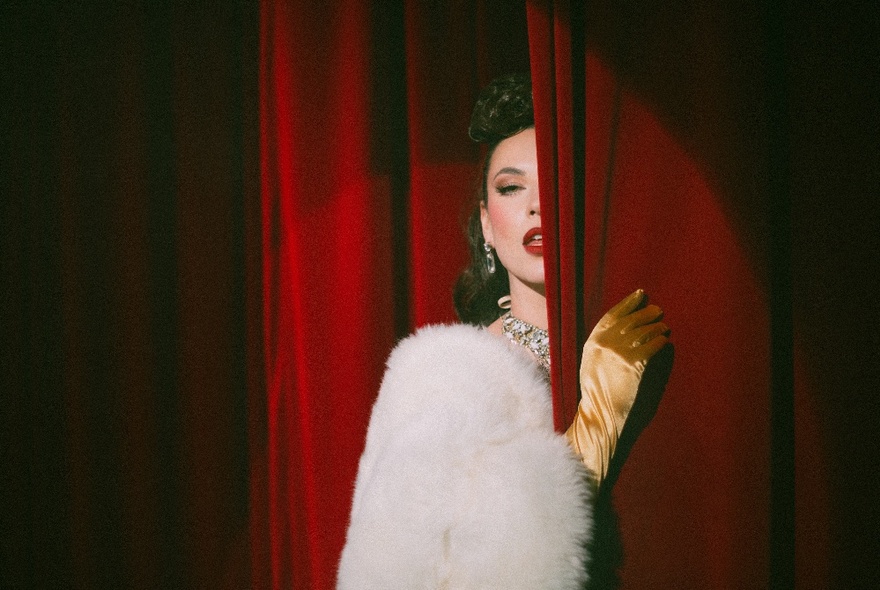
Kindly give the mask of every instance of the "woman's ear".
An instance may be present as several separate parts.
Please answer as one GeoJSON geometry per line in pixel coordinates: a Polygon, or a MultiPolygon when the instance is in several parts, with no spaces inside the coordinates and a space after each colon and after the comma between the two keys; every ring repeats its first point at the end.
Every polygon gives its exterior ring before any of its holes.
{"type": "Polygon", "coordinates": [[[484,242],[490,245],[490,246],[494,244],[494,239],[491,222],[488,215],[487,204],[481,201],[480,206],[480,218],[484,240],[484,242]]]}

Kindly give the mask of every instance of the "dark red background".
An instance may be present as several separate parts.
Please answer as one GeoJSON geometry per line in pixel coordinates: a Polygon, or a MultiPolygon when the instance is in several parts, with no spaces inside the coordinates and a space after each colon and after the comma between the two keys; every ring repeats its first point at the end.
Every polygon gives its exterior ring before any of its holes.
{"type": "MultiPolygon", "coordinates": [[[[464,134],[475,93],[489,78],[549,55],[537,29],[542,6],[488,1],[390,4],[380,10],[367,3],[228,3],[205,9],[163,2],[103,9],[61,5],[5,6],[2,19],[2,353],[2,587],[332,587],[358,453],[385,356],[396,339],[423,323],[451,320],[450,287],[465,255],[459,227],[473,189],[479,152],[464,134]]],[[[637,285],[661,303],[675,332],[676,361],[663,404],[634,449],[614,491],[624,553],[623,588],[785,588],[795,571],[798,588],[862,587],[876,569],[876,507],[870,501],[880,341],[876,316],[878,133],[872,88],[871,11],[851,7],[666,2],[654,7],[596,1],[571,28],[572,46],[554,45],[585,77],[586,111],[572,110],[583,147],[587,207],[609,196],[601,259],[585,259],[584,322],[637,285]],[[617,132],[612,125],[617,86],[621,97],[617,132]]],[[[558,97],[566,86],[554,84],[535,91],[558,97]]]]}

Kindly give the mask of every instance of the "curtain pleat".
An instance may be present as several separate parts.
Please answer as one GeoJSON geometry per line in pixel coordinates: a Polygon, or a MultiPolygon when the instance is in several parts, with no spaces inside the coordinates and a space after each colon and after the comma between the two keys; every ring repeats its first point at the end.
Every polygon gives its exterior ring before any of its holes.
{"type": "Polygon", "coordinates": [[[356,466],[349,455],[350,445],[359,445],[365,433],[365,421],[387,352],[394,341],[394,325],[382,320],[393,317],[392,301],[382,286],[392,285],[392,248],[391,203],[388,178],[373,174],[370,168],[368,75],[370,6],[362,2],[327,6],[305,2],[264,4],[262,18],[261,121],[263,220],[264,325],[267,399],[268,517],[272,587],[331,587],[336,557],[341,549],[344,515],[356,466]]]}
{"type": "MultiPolygon", "coordinates": [[[[585,218],[584,209],[588,202],[584,197],[584,171],[585,107],[583,98],[584,60],[573,59],[571,8],[566,2],[529,2],[528,7],[529,36],[539,160],[542,224],[547,240],[545,260],[548,315],[551,338],[551,378],[554,400],[554,420],[557,430],[564,431],[572,421],[579,400],[578,368],[579,362],[578,345],[585,342],[583,310],[580,298],[595,291],[584,284],[583,269],[602,254],[597,245],[602,235],[601,218],[593,212],[585,218]],[[583,226],[586,218],[590,225],[583,226]]],[[[596,205],[596,200],[589,200],[590,205],[596,205]]]]}

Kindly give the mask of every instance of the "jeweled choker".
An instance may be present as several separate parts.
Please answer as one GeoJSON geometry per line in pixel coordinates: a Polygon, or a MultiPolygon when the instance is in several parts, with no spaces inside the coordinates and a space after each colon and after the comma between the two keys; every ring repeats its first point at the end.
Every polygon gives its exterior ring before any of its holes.
{"type": "Polygon", "coordinates": [[[502,331],[509,339],[531,351],[537,358],[539,365],[548,376],[550,369],[549,336],[547,331],[514,317],[509,311],[502,316],[502,331]]]}

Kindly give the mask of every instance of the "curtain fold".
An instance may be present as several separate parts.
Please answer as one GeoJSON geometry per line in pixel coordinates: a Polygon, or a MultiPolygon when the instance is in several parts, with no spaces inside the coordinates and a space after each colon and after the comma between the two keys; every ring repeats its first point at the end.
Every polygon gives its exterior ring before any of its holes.
{"type": "Polygon", "coordinates": [[[332,583],[335,557],[341,548],[340,508],[346,504],[356,465],[348,458],[346,446],[364,438],[364,416],[394,337],[393,326],[381,320],[394,315],[390,299],[374,286],[393,284],[389,265],[393,241],[388,180],[369,171],[369,121],[367,46],[371,15],[369,5],[352,3],[327,6],[306,2],[265,4],[262,12],[261,125],[261,189],[263,197],[263,302],[267,399],[268,525],[272,587],[329,587],[332,583]],[[333,76],[315,76],[316,72],[333,72],[333,76]]]}
{"type": "Polygon", "coordinates": [[[528,2],[528,19],[531,69],[533,80],[541,189],[542,224],[548,244],[545,262],[547,281],[548,316],[551,336],[551,354],[554,360],[551,370],[554,400],[554,420],[557,430],[563,431],[570,425],[576,410],[579,397],[578,373],[579,359],[577,352],[585,341],[585,309],[581,298],[597,295],[600,285],[585,283],[599,278],[598,269],[603,252],[601,245],[605,233],[601,199],[585,199],[586,157],[585,49],[581,6],[573,10],[569,2],[528,2]]]}

